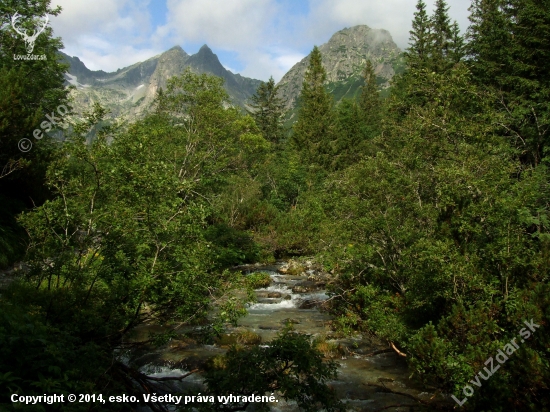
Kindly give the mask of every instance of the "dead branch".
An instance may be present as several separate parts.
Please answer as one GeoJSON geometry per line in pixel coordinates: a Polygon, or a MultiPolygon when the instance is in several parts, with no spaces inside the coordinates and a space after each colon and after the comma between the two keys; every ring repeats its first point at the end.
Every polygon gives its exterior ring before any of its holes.
{"type": "Polygon", "coordinates": [[[407,355],[399,350],[400,349],[397,349],[393,343],[394,342],[389,342],[391,347],[398,355],[403,357],[407,357],[407,355]]]}

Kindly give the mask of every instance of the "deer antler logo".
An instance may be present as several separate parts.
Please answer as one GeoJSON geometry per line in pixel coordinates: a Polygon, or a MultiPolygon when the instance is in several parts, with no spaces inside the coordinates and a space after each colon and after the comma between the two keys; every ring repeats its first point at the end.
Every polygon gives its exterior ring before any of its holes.
{"type": "Polygon", "coordinates": [[[33,34],[30,36],[28,35],[26,30],[19,30],[16,26],[16,21],[21,17],[22,17],[19,13],[15,13],[12,17],[11,22],[13,28],[18,34],[22,36],[26,46],[27,53],[30,54],[33,52],[36,40],[39,35],[43,32],[47,25],[49,21],[48,15],[46,18],[42,26],[38,31],[38,29],[34,30],[33,34]]]}

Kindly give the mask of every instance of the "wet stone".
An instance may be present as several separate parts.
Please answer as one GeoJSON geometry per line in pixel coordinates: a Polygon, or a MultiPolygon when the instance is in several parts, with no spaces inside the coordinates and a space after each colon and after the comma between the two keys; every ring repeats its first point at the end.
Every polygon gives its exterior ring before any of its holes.
{"type": "Polygon", "coordinates": [[[295,293],[306,293],[316,291],[321,289],[324,285],[325,284],[321,282],[309,281],[306,281],[308,280],[297,283],[291,290],[295,293]]]}
{"type": "Polygon", "coordinates": [[[306,300],[305,300],[300,304],[299,309],[313,309],[319,305],[319,302],[314,300],[308,300],[310,299],[306,300]]]}

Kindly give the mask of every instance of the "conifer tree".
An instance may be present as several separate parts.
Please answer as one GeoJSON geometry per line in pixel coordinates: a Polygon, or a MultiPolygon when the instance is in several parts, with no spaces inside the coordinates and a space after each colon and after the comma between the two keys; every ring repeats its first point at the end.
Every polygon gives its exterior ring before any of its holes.
{"type": "Polygon", "coordinates": [[[293,128],[292,142],[297,150],[301,153],[303,160],[326,168],[331,162],[332,152],[331,148],[334,132],[334,124],[333,101],[332,97],[325,88],[326,72],[322,65],[322,56],[316,45],[311,52],[309,66],[306,72],[299,100],[300,107],[297,120],[293,128]]]}
{"type": "Polygon", "coordinates": [[[450,51],[450,47],[451,39],[453,34],[450,19],[448,13],[449,7],[445,0],[436,0],[434,15],[431,18],[431,38],[430,51],[432,64],[431,65],[431,70],[437,72],[444,72],[449,66],[448,58],[450,51]]]}
{"type": "Polygon", "coordinates": [[[377,134],[380,126],[381,116],[381,103],[376,82],[376,76],[371,61],[367,60],[363,73],[365,84],[362,89],[359,104],[362,114],[364,124],[367,131],[367,137],[370,138],[377,134]]]}
{"type": "Polygon", "coordinates": [[[279,86],[276,86],[272,76],[267,82],[262,82],[255,93],[250,99],[250,110],[247,111],[254,119],[264,138],[272,143],[279,144],[284,137],[283,117],[285,104],[284,100],[277,95],[279,86]]]}
{"type": "Polygon", "coordinates": [[[393,85],[391,92],[393,104],[390,105],[390,114],[396,122],[403,118],[413,105],[422,106],[425,102],[422,91],[421,79],[427,70],[431,70],[432,65],[432,19],[427,15],[425,0],[418,0],[412,23],[412,30],[410,31],[409,46],[404,53],[407,69],[403,74],[395,76],[392,81],[393,85]]]}
{"type": "Polygon", "coordinates": [[[381,103],[376,82],[376,77],[372,63],[368,59],[363,72],[364,84],[358,101],[354,101],[345,99],[337,106],[336,113],[336,122],[337,138],[333,144],[334,157],[332,163],[332,168],[337,170],[345,168],[359,161],[362,156],[367,155],[371,152],[372,145],[372,139],[379,134],[382,113],[381,112],[381,103]]]}
{"type": "Polygon", "coordinates": [[[453,65],[462,61],[465,56],[465,46],[464,37],[460,33],[460,29],[458,24],[455,20],[451,28],[451,33],[449,49],[449,54],[448,58],[451,65],[453,65]]]}
{"type": "Polygon", "coordinates": [[[432,86],[426,81],[428,73],[441,74],[449,74],[451,69],[464,58],[465,54],[464,38],[460,35],[460,30],[457,22],[451,23],[448,13],[449,7],[445,0],[436,0],[434,14],[429,17],[426,12],[426,5],[423,0],[418,0],[410,34],[409,48],[404,52],[408,69],[402,75],[394,77],[391,93],[393,97],[389,115],[394,116],[397,122],[414,106],[423,106],[427,103],[426,94],[432,86]]]}
{"type": "Polygon", "coordinates": [[[513,109],[516,124],[515,129],[525,139],[524,150],[526,160],[535,164],[539,164],[546,155],[550,142],[550,0],[509,0],[506,10],[512,23],[512,58],[509,63],[507,76],[512,87],[509,108],[513,109]]]}
{"type": "Polygon", "coordinates": [[[472,69],[479,83],[493,88],[501,96],[497,103],[502,111],[507,114],[507,121],[503,126],[524,163],[539,164],[546,155],[550,137],[550,80],[548,76],[550,69],[550,0],[476,0],[472,5],[470,19],[472,23],[468,35],[470,40],[468,46],[472,69]]]}
{"type": "Polygon", "coordinates": [[[414,18],[412,24],[412,29],[410,33],[409,47],[405,53],[407,63],[409,67],[420,68],[425,66],[428,58],[431,32],[430,20],[426,11],[426,3],[422,0],[418,0],[416,7],[417,10],[414,14],[414,18]]]}
{"type": "Polygon", "coordinates": [[[473,0],[470,10],[471,13],[469,17],[471,24],[467,33],[468,42],[467,47],[467,52],[471,56],[470,65],[476,79],[483,84],[492,84],[499,83],[501,87],[504,86],[503,69],[502,64],[510,59],[510,50],[508,46],[511,44],[512,40],[510,28],[510,23],[503,10],[504,0],[473,0]]]}

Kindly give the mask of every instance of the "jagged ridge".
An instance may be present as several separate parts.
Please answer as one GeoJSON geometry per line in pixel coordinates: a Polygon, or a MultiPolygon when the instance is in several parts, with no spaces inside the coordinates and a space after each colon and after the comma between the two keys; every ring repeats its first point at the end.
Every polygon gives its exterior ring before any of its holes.
{"type": "Polygon", "coordinates": [[[76,57],[71,57],[62,53],[62,57],[69,63],[70,67],[66,77],[68,83],[76,87],[72,94],[76,111],[88,110],[96,102],[100,102],[110,110],[113,118],[123,115],[131,119],[141,117],[150,107],[159,88],[164,87],[169,78],[180,74],[187,68],[198,73],[209,73],[223,78],[225,82],[225,87],[233,104],[244,107],[245,103],[256,90],[261,81],[234,74],[224,68],[217,57],[208,46],[204,45],[195,55],[188,55],[180,46],[176,46],[157,56],[111,73],[107,73],[103,71],[91,71],[76,57]]]}

